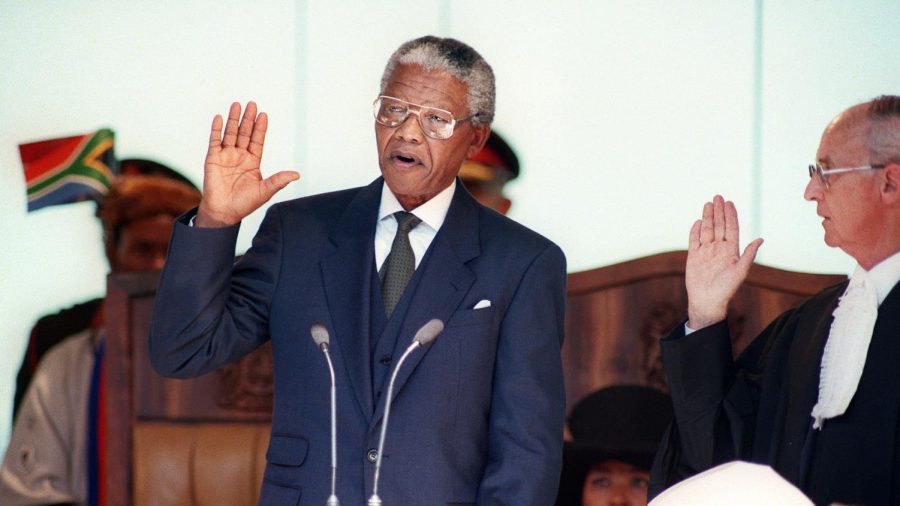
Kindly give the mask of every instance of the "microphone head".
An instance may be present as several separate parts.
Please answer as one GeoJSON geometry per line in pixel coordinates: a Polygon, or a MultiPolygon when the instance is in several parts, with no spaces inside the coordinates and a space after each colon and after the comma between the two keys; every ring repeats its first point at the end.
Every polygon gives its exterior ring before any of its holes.
{"type": "Polygon", "coordinates": [[[329,344],[330,340],[329,334],[327,330],[323,324],[319,323],[314,323],[311,327],[310,331],[313,339],[317,347],[321,347],[322,344],[329,344]]]}
{"type": "Polygon", "coordinates": [[[422,347],[426,346],[436,339],[443,330],[444,328],[444,323],[439,319],[432,319],[420,328],[414,336],[414,342],[417,342],[422,347]]]}

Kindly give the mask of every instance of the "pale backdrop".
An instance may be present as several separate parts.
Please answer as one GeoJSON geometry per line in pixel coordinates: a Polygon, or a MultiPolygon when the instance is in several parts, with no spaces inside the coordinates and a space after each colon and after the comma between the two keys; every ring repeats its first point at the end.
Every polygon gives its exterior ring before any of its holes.
{"type": "MultiPolygon", "coordinates": [[[[519,152],[523,175],[508,189],[514,201],[511,216],[561,244],[573,272],[685,246],[687,231],[704,200],[719,192],[737,201],[747,235],[766,237],[759,260],[774,266],[818,272],[847,272],[853,266],[842,254],[824,247],[814,205],[802,201],[806,166],[813,158],[822,128],[840,109],[883,93],[900,93],[900,40],[896,36],[900,2],[819,0],[755,1],[541,1],[412,0],[291,2],[287,0],[115,2],[99,1],[1,0],[0,5],[0,343],[0,450],[7,442],[14,380],[31,324],[40,315],[104,293],[106,267],[92,204],[70,205],[27,214],[18,143],[111,127],[116,131],[118,157],[150,157],[175,166],[199,184],[209,122],[232,101],[254,99],[271,116],[263,172],[295,167],[303,176],[277,197],[281,199],[365,184],[378,175],[370,109],[386,57],[402,41],[428,33],[457,37],[476,47],[496,69],[498,87],[496,126],[519,152]]],[[[245,250],[262,214],[258,213],[244,223],[238,250],[245,250]]]]}

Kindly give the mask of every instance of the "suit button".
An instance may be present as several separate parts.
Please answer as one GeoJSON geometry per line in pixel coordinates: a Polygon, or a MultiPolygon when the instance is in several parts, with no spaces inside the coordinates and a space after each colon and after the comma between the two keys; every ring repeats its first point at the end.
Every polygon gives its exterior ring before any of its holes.
{"type": "Polygon", "coordinates": [[[378,451],[375,449],[370,449],[367,453],[367,460],[372,463],[376,463],[378,456],[378,451]]]}
{"type": "Polygon", "coordinates": [[[388,355],[387,355],[380,357],[379,362],[383,365],[388,366],[390,365],[392,361],[392,357],[388,355]]]}

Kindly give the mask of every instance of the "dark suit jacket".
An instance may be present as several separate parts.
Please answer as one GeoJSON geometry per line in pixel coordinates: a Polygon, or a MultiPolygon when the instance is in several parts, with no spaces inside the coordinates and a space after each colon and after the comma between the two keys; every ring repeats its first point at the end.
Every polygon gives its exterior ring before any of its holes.
{"type": "Polygon", "coordinates": [[[686,477],[734,459],[768,464],[819,504],[835,502],[871,505],[900,504],[900,309],[900,284],[896,285],[880,307],[864,370],[853,399],[844,415],[826,420],[821,431],[812,430],[811,411],[817,400],[821,359],[837,301],[846,288],[847,281],[822,291],[797,308],[780,315],[733,363],[727,326],[724,322],[684,336],[682,325],[661,342],[663,359],[675,409],[675,421],[664,438],[651,474],[651,496],[686,477]]]}
{"type": "MultiPolygon", "coordinates": [[[[397,377],[378,491],[385,504],[553,504],[561,465],[564,393],[560,354],[564,323],[565,260],[561,250],[547,239],[480,205],[459,184],[444,223],[417,270],[418,282],[413,294],[407,289],[408,312],[389,321],[386,331],[398,335],[394,364],[418,328],[434,317],[446,322],[445,330],[430,347],[412,353],[397,377]],[[489,308],[472,310],[482,298],[492,302],[489,308]]],[[[271,206],[247,255],[231,270],[237,229],[192,229],[181,218],[175,229],[167,263],[160,281],[149,344],[151,362],[163,375],[195,377],[241,357],[271,338],[273,345],[275,388],[272,432],[260,504],[324,504],[330,485],[329,375],[325,359],[310,337],[310,325],[321,321],[330,332],[338,399],[338,494],[342,504],[361,505],[371,493],[374,466],[366,454],[377,445],[386,396],[373,396],[372,367],[370,352],[370,314],[374,264],[374,233],[383,179],[379,178],[367,187],[314,196],[271,206]]]]}

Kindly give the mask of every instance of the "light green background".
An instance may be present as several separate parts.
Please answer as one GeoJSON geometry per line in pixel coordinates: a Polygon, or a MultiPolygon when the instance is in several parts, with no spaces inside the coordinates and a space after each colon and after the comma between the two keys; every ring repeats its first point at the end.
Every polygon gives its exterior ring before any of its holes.
{"type": "MultiPolygon", "coordinates": [[[[802,200],[806,166],[813,158],[823,126],[843,108],[884,93],[900,94],[899,2],[818,0],[752,1],[449,1],[171,1],[145,2],[0,0],[0,370],[0,449],[8,441],[13,384],[31,323],[40,315],[104,293],[106,267],[91,203],[58,207],[27,215],[18,143],[112,127],[116,132],[118,157],[147,156],[171,164],[199,183],[210,120],[233,100],[256,100],[271,116],[263,172],[295,167],[303,176],[278,196],[278,200],[364,184],[378,175],[370,109],[387,55],[403,41],[427,33],[457,37],[476,47],[494,67],[498,81],[497,127],[520,153],[523,174],[509,189],[514,202],[511,216],[561,244],[574,272],[662,251],[685,248],[687,232],[705,200],[720,192],[738,203],[747,240],[761,234],[766,240],[758,260],[777,267],[820,272],[849,272],[853,262],[824,245],[815,206],[802,200]]],[[[258,212],[244,223],[238,249],[245,249],[262,216],[258,212]]]]}

